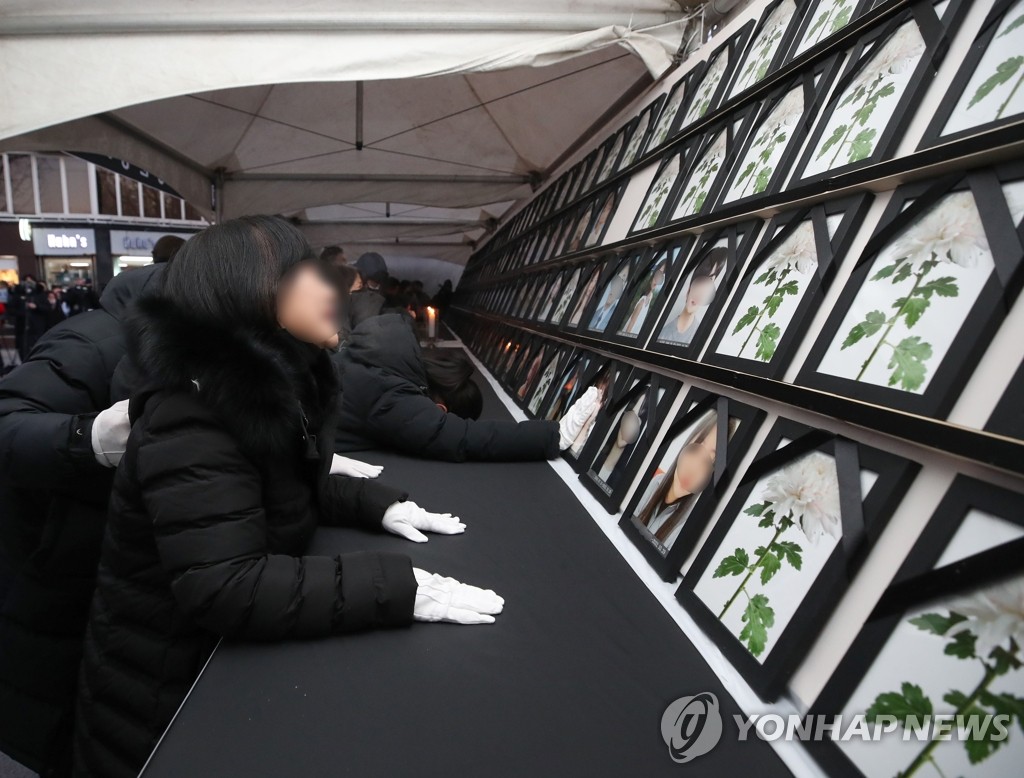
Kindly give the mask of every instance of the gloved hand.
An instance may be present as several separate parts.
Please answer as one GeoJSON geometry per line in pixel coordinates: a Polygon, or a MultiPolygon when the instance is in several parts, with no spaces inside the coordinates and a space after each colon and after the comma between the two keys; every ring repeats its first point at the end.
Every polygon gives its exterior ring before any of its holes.
{"type": "Polygon", "coordinates": [[[592,385],[578,398],[559,421],[559,444],[561,451],[570,447],[600,404],[602,397],[600,390],[592,385]]]}
{"type": "Polygon", "coordinates": [[[483,589],[463,583],[451,578],[429,573],[417,568],[412,568],[418,584],[414,607],[414,619],[418,621],[433,622],[440,621],[463,624],[473,624],[494,623],[494,616],[502,611],[505,600],[489,589],[483,589]]]}
{"type": "Polygon", "coordinates": [[[374,465],[357,460],[342,456],[334,453],[330,470],[330,475],[339,475],[362,478],[375,478],[379,476],[384,467],[374,465]]]}
{"type": "Polygon", "coordinates": [[[424,530],[441,534],[462,534],[467,526],[449,513],[430,513],[411,501],[395,502],[385,510],[382,522],[384,529],[414,542],[427,542],[428,538],[418,530],[424,530]]]}
{"type": "Polygon", "coordinates": [[[96,459],[103,467],[116,467],[124,455],[126,444],[130,431],[130,424],[128,415],[129,399],[118,402],[98,414],[94,419],[91,432],[91,443],[96,459]]]}

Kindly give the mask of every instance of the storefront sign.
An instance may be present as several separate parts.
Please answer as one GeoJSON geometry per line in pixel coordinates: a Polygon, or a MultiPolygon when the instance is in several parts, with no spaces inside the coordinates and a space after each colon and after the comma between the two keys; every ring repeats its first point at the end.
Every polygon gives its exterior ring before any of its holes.
{"type": "Polygon", "coordinates": [[[151,256],[154,244],[162,237],[166,235],[173,235],[188,240],[193,233],[179,232],[110,230],[111,253],[116,256],[151,256]]]}
{"type": "Polygon", "coordinates": [[[49,228],[37,226],[33,226],[32,235],[34,250],[37,255],[44,256],[79,256],[95,254],[95,235],[93,229],[85,228],[49,228]]]}

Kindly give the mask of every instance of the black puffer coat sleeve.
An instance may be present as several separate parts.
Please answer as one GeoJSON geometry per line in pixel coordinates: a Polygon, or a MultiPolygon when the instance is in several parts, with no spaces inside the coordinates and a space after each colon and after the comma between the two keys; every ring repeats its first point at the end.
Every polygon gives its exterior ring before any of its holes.
{"type": "Polygon", "coordinates": [[[351,526],[380,531],[384,513],[391,504],[408,500],[408,493],[388,486],[372,479],[335,475],[328,475],[320,494],[320,514],[322,523],[329,526],[351,526]]]}
{"type": "Polygon", "coordinates": [[[479,420],[465,419],[443,410],[412,384],[393,386],[388,392],[382,394],[366,416],[365,432],[375,439],[406,452],[420,456],[456,462],[471,461],[526,461],[555,458],[558,454],[558,423],[536,420],[518,422],[507,420],[479,420]]]}
{"type": "MultiPolygon", "coordinates": [[[[91,429],[96,413],[109,406],[109,376],[115,365],[107,365],[103,354],[92,341],[69,329],[62,329],[41,340],[29,359],[0,382],[0,466],[7,477],[21,488],[73,493],[81,498],[105,469],[96,461],[91,444],[91,429]],[[68,373],[64,365],[74,366],[74,376],[68,373]]],[[[110,487],[109,475],[98,479],[97,497],[104,499],[110,487]]]]}
{"type": "Polygon", "coordinates": [[[412,621],[416,584],[409,558],[400,554],[356,553],[334,558],[269,553],[267,517],[262,502],[262,483],[259,471],[211,414],[184,413],[167,400],[151,416],[138,444],[136,474],[148,516],[152,520],[160,562],[171,578],[171,588],[178,606],[199,626],[220,635],[259,639],[320,636],[372,627],[405,625],[412,621]]]}

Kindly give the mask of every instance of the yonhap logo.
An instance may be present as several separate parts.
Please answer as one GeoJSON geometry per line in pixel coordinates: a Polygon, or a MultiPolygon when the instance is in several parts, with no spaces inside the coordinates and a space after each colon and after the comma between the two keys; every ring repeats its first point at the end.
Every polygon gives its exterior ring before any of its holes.
{"type": "Polygon", "coordinates": [[[678,698],[666,708],[661,721],[661,731],[663,739],[668,747],[671,758],[678,763],[685,763],[712,750],[722,737],[723,725],[716,694],[703,692],[695,695],[678,698]]]}

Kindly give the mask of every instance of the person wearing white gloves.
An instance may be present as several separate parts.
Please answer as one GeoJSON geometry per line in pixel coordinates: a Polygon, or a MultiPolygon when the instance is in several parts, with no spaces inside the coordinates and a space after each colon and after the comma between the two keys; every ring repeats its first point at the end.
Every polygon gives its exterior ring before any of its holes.
{"type": "Polygon", "coordinates": [[[574,456],[578,456],[586,443],[592,430],[609,391],[610,373],[605,373],[574,402],[559,422],[559,445],[561,450],[567,450],[574,456]]]}

